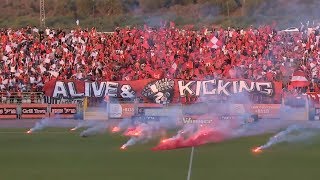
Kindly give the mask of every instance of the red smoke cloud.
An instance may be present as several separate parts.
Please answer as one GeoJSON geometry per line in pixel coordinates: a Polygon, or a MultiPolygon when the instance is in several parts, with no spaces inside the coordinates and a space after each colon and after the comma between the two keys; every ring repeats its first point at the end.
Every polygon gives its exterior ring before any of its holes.
{"type": "Polygon", "coordinates": [[[214,143],[220,142],[226,139],[227,135],[221,131],[216,130],[209,127],[203,127],[198,130],[198,131],[187,138],[185,138],[181,135],[178,135],[172,138],[162,140],[156,147],[155,147],[151,149],[155,151],[164,150],[168,150],[181,148],[185,148],[194,146],[198,146],[213,142],[214,143]]]}

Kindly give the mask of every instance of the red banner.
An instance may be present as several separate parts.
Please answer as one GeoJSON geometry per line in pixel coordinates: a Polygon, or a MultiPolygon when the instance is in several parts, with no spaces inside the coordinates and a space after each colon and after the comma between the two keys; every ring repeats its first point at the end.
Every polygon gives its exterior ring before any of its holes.
{"type": "Polygon", "coordinates": [[[50,117],[55,118],[61,118],[61,119],[65,118],[69,119],[70,118],[75,118],[75,116],[77,113],[77,105],[75,104],[54,104],[50,105],[50,117]]]}
{"type": "Polygon", "coordinates": [[[17,105],[15,104],[0,104],[0,119],[17,119],[17,105]]]}
{"type": "Polygon", "coordinates": [[[131,81],[97,82],[71,81],[51,81],[45,84],[44,91],[46,96],[57,98],[61,97],[66,98],[93,97],[103,97],[107,95],[111,97],[130,98],[139,97],[144,98],[145,102],[164,104],[180,102],[186,103],[187,102],[201,102],[203,99],[221,101],[221,100],[235,95],[241,93],[248,93],[251,99],[264,99],[268,102],[274,101],[281,103],[282,85],[280,82],[256,82],[245,80],[226,80],[216,79],[201,81],[189,81],[174,79],[174,80],[165,78],[159,80],[151,79],[131,81]]]}
{"type": "Polygon", "coordinates": [[[24,119],[24,118],[29,119],[35,119],[48,117],[48,104],[21,104],[21,118],[24,119]]]}

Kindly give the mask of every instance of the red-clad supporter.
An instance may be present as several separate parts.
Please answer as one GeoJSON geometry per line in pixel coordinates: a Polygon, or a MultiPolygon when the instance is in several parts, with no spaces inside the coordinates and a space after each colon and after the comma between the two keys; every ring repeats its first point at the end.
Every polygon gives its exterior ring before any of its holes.
{"type": "Polygon", "coordinates": [[[165,77],[183,79],[230,78],[242,78],[254,80],[282,81],[285,86],[289,83],[292,75],[297,69],[304,71],[309,81],[313,80],[311,86],[315,87],[320,75],[320,58],[319,27],[303,29],[299,32],[290,32],[276,31],[273,25],[256,28],[252,26],[246,29],[224,28],[215,27],[211,29],[205,28],[199,31],[192,31],[193,26],[187,26],[182,29],[177,29],[172,21],[168,26],[155,29],[146,26],[142,29],[134,28],[117,28],[113,34],[97,32],[95,28],[90,29],[75,29],[69,32],[58,29],[46,28],[44,32],[34,27],[28,27],[16,30],[12,29],[1,29],[0,34],[0,91],[5,92],[24,92],[37,90],[41,91],[44,84],[52,79],[65,80],[105,80],[109,81],[124,80],[134,80],[151,78],[160,79],[165,77]]]}

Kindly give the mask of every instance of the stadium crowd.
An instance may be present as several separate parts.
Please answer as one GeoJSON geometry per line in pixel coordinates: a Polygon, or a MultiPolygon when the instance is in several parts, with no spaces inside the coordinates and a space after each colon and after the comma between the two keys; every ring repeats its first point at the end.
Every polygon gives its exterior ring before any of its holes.
{"type": "Polygon", "coordinates": [[[69,79],[77,79],[97,81],[103,80],[108,81],[135,80],[149,78],[158,78],[198,79],[202,80],[208,78],[238,78],[256,80],[281,81],[285,88],[293,88],[288,85],[294,71],[300,70],[304,72],[307,79],[311,81],[310,90],[314,91],[320,75],[320,59],[319,26],[311,28],[302,27],[298,30],[276,31],[274,25],[263,26],[256,28],[251,26],[246,29],[229,28],[225,29],[216,26],[195,31],[189,25],[182,28],[176,28],[174,24],[170,22],[170,26],[155,29],[146,26],[142,29],[134,28],[117,28],[114,33],[100,33],[94,29],[76,29],[69,31],[48,28],[43,31],[35,27],[28,27],[15,30],[11,29],[0,29],[0,91],[9,94],[13,92],[41,92],[43,85],[50,80],[55,78],[60,80],[69,79]]]}

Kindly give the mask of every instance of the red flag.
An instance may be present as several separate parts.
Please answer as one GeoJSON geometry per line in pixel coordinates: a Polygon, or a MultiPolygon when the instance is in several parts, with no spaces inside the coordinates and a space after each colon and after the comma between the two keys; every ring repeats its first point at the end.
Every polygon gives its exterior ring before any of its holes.
{"type": "Polygon", "coordinates": [[[214,36],[207,45],[208,47],[216,49],[220,48],[223,44],[222,43],[216,36],[214,36]]]}
{"type": "Polygon", "coordinates": [[[294,87],[305,87],[309,86],[310,82],[308,81],[307,76],[308,75],[304,74],[306,73],[300,70],[296,71],[293,74],[291,81],[291,85],[294,87]]]}

